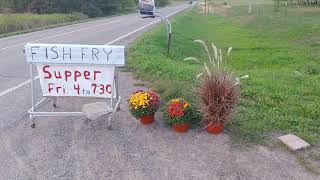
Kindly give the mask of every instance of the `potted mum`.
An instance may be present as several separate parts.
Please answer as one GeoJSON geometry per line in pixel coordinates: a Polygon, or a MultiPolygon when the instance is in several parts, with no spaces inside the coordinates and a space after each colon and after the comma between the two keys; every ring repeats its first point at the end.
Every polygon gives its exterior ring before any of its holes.
{"type": "Polygon", "coordinates": [[[164,113],[164,117],[173,128],[176,132],[181,132],[179,133],[186,132],[189,128],[189,123],[192,117],[192,110],[189,103],[183,99],[181,98],[177,98],[179,99],[172,99],[167,105],[164,113]]]}
{"type": "Polygon", "coordinates": [[[153,122],[154,122],[154,115],[156,111],[157,111],[159,107],[160,101],[159,95],[154,92],[139,90],[139,91],[134,92],[131,96],[129,100],[129,106],[131,114],[137,119],[140,119],[141,124],[149,124],[153,122]]]}

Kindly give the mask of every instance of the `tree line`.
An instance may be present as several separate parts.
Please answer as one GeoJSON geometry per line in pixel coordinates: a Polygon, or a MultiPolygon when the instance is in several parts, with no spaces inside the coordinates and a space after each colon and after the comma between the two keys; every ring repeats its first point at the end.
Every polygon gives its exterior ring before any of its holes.
{"type": "MultiPolygon", "coordinates": [[[[137,7],[138,0],[0,0],[0,13],[36,13],[40,14],[49,13],[65,13],[80,12],[86,14],[90,17],[95,17],[113,14],[120,12],[128,11],[133,9],[137,7]]],[[[156,0],[156,6],[163,6],[167,4],[169,0],[156,0]]]]}

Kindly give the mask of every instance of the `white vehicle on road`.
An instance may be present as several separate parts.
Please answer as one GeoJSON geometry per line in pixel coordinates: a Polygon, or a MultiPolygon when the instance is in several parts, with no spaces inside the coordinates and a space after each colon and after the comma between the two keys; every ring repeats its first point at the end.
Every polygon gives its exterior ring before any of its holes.
{"type": "Polygon", "coordinates": [[[156,9],[155,8],[155,4],[154,0],[139,0],[139,4],[138,7],[140,11],[140,14],[144,16],[153,16],[154,18],[154,13],[156,9]]]}

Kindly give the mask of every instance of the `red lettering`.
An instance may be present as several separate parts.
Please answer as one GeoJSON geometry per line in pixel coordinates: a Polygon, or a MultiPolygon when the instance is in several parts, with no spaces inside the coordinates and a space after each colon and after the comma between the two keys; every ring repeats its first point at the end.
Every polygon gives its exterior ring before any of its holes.
{"type": "Polygon", "coordinates": [[[56,92],[59,93],[59,89],[63,88],[59,86],[60,87],[56,87],[56,92]]]}
{"type": "Polygon", "coordinates": [[[61,79],[62,78],[61,73],[60,71],[56,72],[58,71],[54,71],[54,74],[57,79],[61,79]]]}
{"type": "Polygon", "coordinates": [[[74,76],[75,83],[77,81],[80,76],[81,78],[81,72],[77,71],[75,71],[74,76]]]}
{"type": "Polygon", "coordinates": [[[101,73],[101,71],[94,71],[94,80],[98,79],[97,78],[97,74],[101,73]]]}
{"type": "Polygon", "coordinates": [[[78,84],[79,85],[74,85],[74,90],[76,90],[76,92],[79,96],[80,92],[80,85],[78,84]]]}
{"type": "Polygon", "coordinates": [[[65,71],[65,79],[67,83],[69,77],[71,77],[72,73],[69,71],[65,71]]]}
{"type": "Polygon", "coordinates": [[[92,84],[93,92],[93,94],[96,94],[96,90],[97,86],[96,84],[92,84]]]}
{"type": "Polygon", "coordinates": [[[90,71],[84,71],[84,77],[86,80],[90,80],[90,71]]]}
{"type": "Polygon", "coordinates": [[[47,74],[48,75],[43,78],[47,79],[50,79],[52,77],[51,73],[46,69],[50,67],[49,65],[45,65],[47,66],[43,66],[43,73],[47,74]]]}
{"type": "Polygon", "coordinates": [[[104,94],[105,93],[105,89],[103,84],[100,84],[100,94],[104,94]]]}
{"type": "Polygon", "coordinates": [[[53,83],[49,83],[48,86],[48,91],[50,94],[53,89],[52,84],[53,86],[53,83]]]}
{"type": "Polygon", "coordinates": [[[107,85],[106,88],[106,92],[110,94],[111,94],[112,88],[112,86],[111,85],[107,85]]]}

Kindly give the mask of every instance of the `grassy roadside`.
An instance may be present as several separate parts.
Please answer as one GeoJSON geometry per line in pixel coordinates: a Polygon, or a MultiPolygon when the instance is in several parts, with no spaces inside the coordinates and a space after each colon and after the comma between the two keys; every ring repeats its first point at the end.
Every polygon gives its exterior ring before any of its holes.
{"type": "Polygon", "coordinates": [[[80,13],[66,14],[31,14],[26,13],[22,14],[1,14],[0,17],[0,37],[8,36],[21,33],[48,28],[55,27],[58,25],[64,25],[69,24],[73,22],[77,22],[82,21],[88,19],[88,16],[85,15],[80,13]]]}
{"type": "MultiPolygon", "coordinates": [[[[69,25],[91,21],[101,19],[103,18],[116,16],[125,15],[136,12],[136,8],[132,8],[134,9],[129,9],[125,11],[116,13],[112,15],[108,16],[94,18],[90,18],[86,15],[81,13],[63,14],[56,13],[54,14],[36,14],[26,13],[4,14],[0,14],[0,38],[21,34],[37,31],[53,28],[69,25]]],[[[182,0],[171,0],[167,6],[172,6],[180,4],[184,1],[182,0]]]]}
{"type": "Polygon", "coordinates": [[[294,133],[315,145],[319,143],[320,125],[320,93],[319,89],[320,79],[320,44],[319,39],[320,25],[320,12],[315,8],[288,9],[286,18],[280,13],[273,12],[273,6],[263,6],[263,13],[247,16],[247,6],[235,6],[231,9],[216,9],[216,14],[208,16],[203,15],[195,10],[180,15],[173,20],[174,39],[172,53],[167,56],[166,51],[166,38],[163,27],[159,27],[144,36],[130,47],[129,51],[128,68],[136,73],[139,78],[151,81],[151,85],[166,99],[177,97],[183,97],[195,103],[192,92],[193,85],[196,81],[195,76],[200,70],[200,65],[184,62],[183,59],[189,56],[205,58],[205,55],[200,47],[192,42],[192,39],[202,39],[215,44],[225,50],[231,45],[234,49],[232,57],[228,64],[237,75],[250,74],[250,79],[243,81],[241,90],[242,98],[240,102],[232,124],[228,125],[228,132],[236,137],[252,142],[258,142],[275,133],[294,133]]]}

